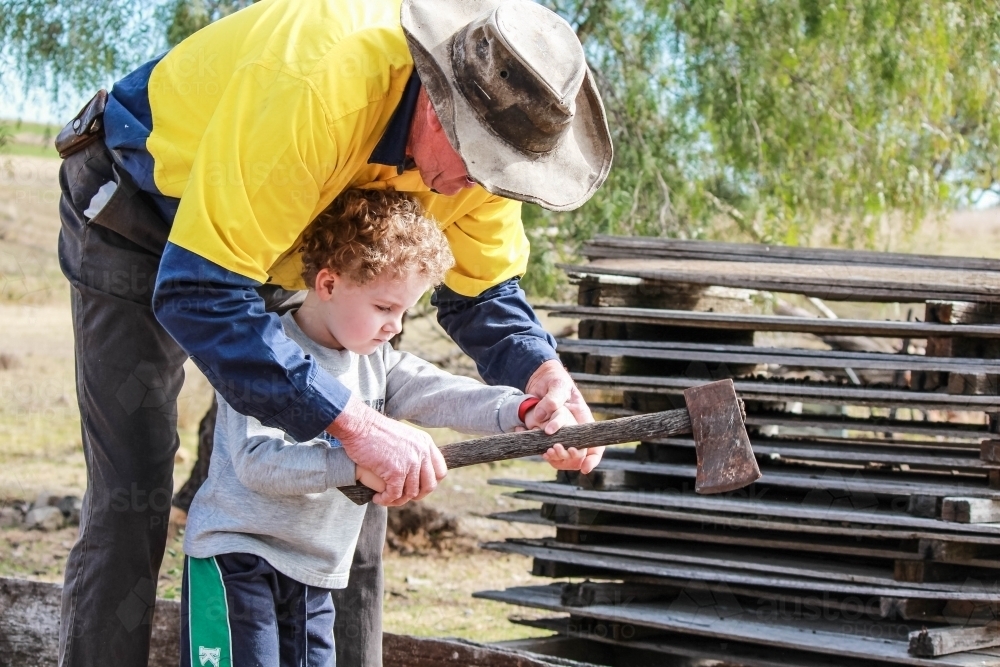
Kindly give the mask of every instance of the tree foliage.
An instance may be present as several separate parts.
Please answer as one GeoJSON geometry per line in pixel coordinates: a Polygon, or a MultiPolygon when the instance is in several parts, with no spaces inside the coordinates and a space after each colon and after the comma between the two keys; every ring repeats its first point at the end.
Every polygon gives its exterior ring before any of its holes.
{"type": "MultiPolygon", "coordinates": [[[[567,18],[579,33],[606,104],[616,149],[615,164],[605,187],[579,211],[556,214],[527,205],[525,223],[535,249],[526,283],[541,294],[554,289],[552,264],[594,233],[736,238],[795,244],[827,243],[883,248],[887,228],[899,236],[918,222],[983,193],[1000,190],[997,162],[1000,144],[1000,4],[983,0],[645,0],[540,0],[567,18]]],[[[211,22],[248,4],[251,0],[175,0],[148,6],[117,0],[0,0],[0,63],[15,67],[24,81],[56,89],[61,82],[90,88],[211,22]]]]}
{"type": "Polygon", "coordinates": [[[168,46],[174,46],[188,36],[206,26],[212,22],[252,4],[257,0],[173,0],[160,6],[157,10],[157,19],[164,28],[164,36],[168,46]]]}
{"type": "Polygon", "coordinates": [[[81,90],[88,90],[107,84],[108,78],[140,62],[150,54],[150,45],[161,43],[152,19],[153,9],[151,5],[113,0],[94,2],[87,0],[0,0],[0,74],[13,72],[27,86],[47,89],[55,98],[66,85],[81,90]]]}
{"type": "Polygon", "coordinates": [[[717,236],[793,244],[823,243],[884,248],[889,229],[898,239],[919,222],[998,187],[997,159],[1000,149],[1000,4],[978,0],[960,2],[892,0],[648,0],[543,0],[576,26],[601,87],[615,140],[616,161],[607,185],[583,209],[566,215],[537,211],[526,217],[542,249],[556,255],[596,232],[700,237],[717,236]]]}

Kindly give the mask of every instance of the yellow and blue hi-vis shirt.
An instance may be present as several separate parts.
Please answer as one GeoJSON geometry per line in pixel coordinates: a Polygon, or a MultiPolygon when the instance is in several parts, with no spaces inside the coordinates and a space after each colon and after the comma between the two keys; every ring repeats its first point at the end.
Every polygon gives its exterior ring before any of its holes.
{"type": "Polygon", "coordinates": [[[350,395],[345,387],[317,367],[283,331],[276,316],[267,314],[256,288],[266,283],[290,289],[303,289],[299,248],[302,231],[340,193],[350,187],[387,188],[412,193],[443,229],[457,261],[434,298],[442,325],[475,360],[486,381],[522,387],[541,362],[555,357],[554,340],[542,330],[516,281],[526,268],[529,247],[520,219],[520,204],[489,193],[477,186],[450,198],[430,191],[405,156],[405,146],[420,84],[399,22],[400,0],[263,0],[199,31],[162,56],[142,66],[114,85],[105,115],[106,142],[115,159],[150,197],[172,227],[160,267],[154,300],[157,318],[235,408],[301,440],[314,437],[339,415],[350,395]]]}

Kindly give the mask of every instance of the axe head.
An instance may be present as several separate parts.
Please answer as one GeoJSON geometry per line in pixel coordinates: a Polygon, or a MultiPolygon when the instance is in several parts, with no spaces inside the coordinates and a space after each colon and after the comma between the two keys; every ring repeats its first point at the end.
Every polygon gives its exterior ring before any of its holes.
{"type": "Polygon", "coordinates": [[[684,395],[691,423],[697,456],[696,494],[722,493],[744,487],[758,480],[761,476],[745,427],[743,405],[736,395],[733,381],[728,379],[686,389],[684,395]]]}

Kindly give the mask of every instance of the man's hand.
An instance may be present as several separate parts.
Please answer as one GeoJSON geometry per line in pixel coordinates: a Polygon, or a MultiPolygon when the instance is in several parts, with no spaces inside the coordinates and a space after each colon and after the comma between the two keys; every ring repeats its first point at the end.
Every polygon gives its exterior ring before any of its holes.
{"type": "MultiPolygon", "coordinates": [[[[576,423],[589,423],[594,421],[593,415],[575,384],[558,360],[550,360],[543,363],[532,375],[527,384],[526,393],[542,398],[528,413],[536,424],[546,424],[545,431],[549,435],[568,422],[559,410],[568,411],[576,423]],[[557,424],[550,432],[549,425],[553,423],[557,424]]],[[[578,470],[585,474],[590,472],[600,463],[605,447],[600,447],[583,450],[571,448],[567,451],[561,444],[557,444],[546,452],[542,457],[554,467],[563,470],[578,470]]]]}
{"type": "Polygon", "coordinates": [[[358,466],[368,469],[385,482],[385,489],[372,499],[377,505],[398,506],[424,497],[433,491],[447,472],[445,461],[429,435],[422,431],[385,417],[353,396],[345,409],[327,429],[330,434],[339,439],[348,455],[358,466]]]}

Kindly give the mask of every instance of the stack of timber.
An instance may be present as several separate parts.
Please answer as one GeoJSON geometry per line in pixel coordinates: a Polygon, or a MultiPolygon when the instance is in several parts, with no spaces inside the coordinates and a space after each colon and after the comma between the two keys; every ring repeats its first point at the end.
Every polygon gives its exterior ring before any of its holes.
{"type": "Polygon", "coordinates": [[[598,416],[620,416],[682,407],[685,387],[730,376],[747,407],[747,426],[763,477],[749,488],[715,497],[694,494],[695,450],[690,438],[667,438],[609,450],[599,468],[587,475],[560,473],[555,481],[492,480],[542,507],[493,515],[504,520],[552,526],[553,539],[514,539],[486,545],[493,550],[532,556],[534,575],[570,581],[482,592],[478,596],[537,610],[514,621],[553,631],[544,647],[589,646],[592,661],[610,665],[735,665],[781,667],[796,665],[879,665],[1000,666],[1000,325],[1000,260],[598,236],[585,247],[588,264],[562,267],[579,287],[578,304],[549,307],[553,315],[579,320],[578,337],[558,342],[561,356],[598,416]],[[821,299],[850,300],[841,310],[869,314],[911,311],[908,319],[838,319],[821,299]]]}

